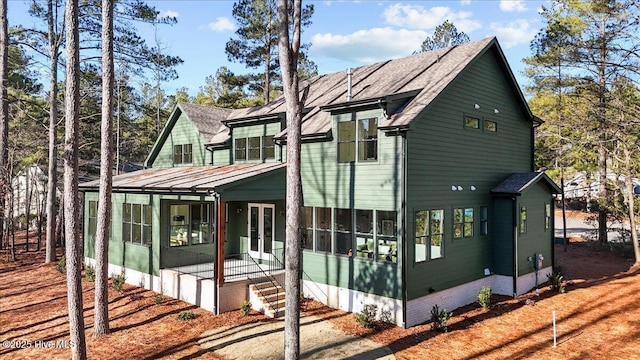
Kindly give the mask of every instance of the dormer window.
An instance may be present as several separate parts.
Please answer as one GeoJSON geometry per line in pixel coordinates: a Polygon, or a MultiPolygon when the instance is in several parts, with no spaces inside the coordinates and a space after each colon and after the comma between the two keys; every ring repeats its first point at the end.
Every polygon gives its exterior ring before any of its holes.
{"type": "Polygon", "coordinates": [[[235,161],[256,160],[260,160],[275,159],[275,153],[274,138],[273,134],[268,136],[260,136],[244,138],[239,138],[235,139],[235,161]]]}
{"type": "Polygon", "coordinates": [[[378,152],[377,147],[378,136],[377,131],[377,118],[365,118],[352,121],[344,121],[338,122],[338,162],[342,163],[355,162],[360,162],[377,161],[378,152]]]}
{"type": "Polygon", "coordinates": [[[174,164],[190,164],[193,162],[192,157],[192,144],[183,144],[181,145],[174,145],[174,164]]]}

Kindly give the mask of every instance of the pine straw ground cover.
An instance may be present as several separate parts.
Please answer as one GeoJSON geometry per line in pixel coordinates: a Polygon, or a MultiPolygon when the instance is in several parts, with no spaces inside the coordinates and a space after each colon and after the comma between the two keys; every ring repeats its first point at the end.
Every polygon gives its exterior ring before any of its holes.
{"type": "MultiPolygon", "coordinates": [[[[565,294],[554,293],[544,286],[538,298],[533,292],[514,299],[494,296],[491,310],[485,310],[474,304],[455,310],[447,333],[433,332],[428,324],[405,330],[391,325],[381,324],[374,329],[366,329],[355,323],[353,314],[327,308],[316,302],[304,301],[304,312],[326,319],[345,332],[358,335],[388,346],[398,359],[511,359],[526,358],[549,359],[640,359],[640,274],[629,270],[630,261],[587,243],[571,243],[566,254],[561,245],[556,246],[557,263],[561,266],[569,283],[565,294]],[[553,309],[557,315],[558,346],[553,348],[551,319],[553,309]]],[[[88,355],[89,359],[130,359],[153,358],[184,359],[223,359],[219,355],[200,348],[196,342],[204,331],[219,327],[269,320],[256,312],[246,317],[237,312],[217,316],[186,303],[168,298],[157,305],[155,293],[126,285],[123,294],[109,289],[111,334],[98,339],[92,337],[94,283],[83,282],[84,300],[88,355]],[[194,320],[179,321],[176,314],[186,310],[197,314],[194,320]]],[[[12,261],[5,253],[0,253],[0,340],[26,340],[32,346],[26,349],[0,348],[0,358],[14,359],[31,358],[65,359],[70,357],[69,349],[56,347],[56,341],[69,341],[65,276],[56,271],[55,265],[42,265],[42,253],[18,253],[18,261],[12,261]],[[40,346],[52,344],[53,348],[36,348],[38,339],[40,346]]],[[[264,346],[283,346],[277,343],[264,346]]]]}

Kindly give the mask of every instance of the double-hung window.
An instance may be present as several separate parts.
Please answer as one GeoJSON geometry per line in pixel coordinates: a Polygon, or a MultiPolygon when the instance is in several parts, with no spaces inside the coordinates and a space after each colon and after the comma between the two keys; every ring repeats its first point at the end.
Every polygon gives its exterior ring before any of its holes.
{"type": "Polygon", "coordinates": [[[258,136],[243,138],[236,138],[234,142],[234,148],[235,160],[245,161],[246,160],[260,160],[275,159],[275,146],[273,134],[268,136],[258,136]]]}
{"type": "Polygon", "coordinates": [[[143,245],[151,245],[152,241],[152,206],[150,205],[124,203],[123,208],[122,231],[123,241],[143,245]]]}
{"type": "Polygon", "coordinates": [[[453,218],[454,227],[453,228],[453,238],[463,238],[473,237],[474,213],[474,208],[454,208],[453,213],[454,217],[453,218]]]}
{"type": "Polygon", "coordinates": [[[355,162],[377,161],[378,151],[378,132],[377,125],[378,119],[374,117],[355,120],[338,122],[338,162],[342,163],[355,162]]]}
{"type": "Polygon", "coordinates": [[[397,248],[397,225],[396,227],[397,213],[394,211],[376,211],[377,225],[377,246],[378,260],[387,261],[395,263],[397,262],[398,249],[397,248]]]}
{"type": "Polygon", "coordinates": [[[315,244],[315,248],[317,252],[322,252],[331,253],[332,236],[331,226],[332,228],[331,215],[331,208],[316,208],[316,213],[315,244]]]}
{"type": "Polygon", "coordinates": [[[97,231],[97,212],[98,202],[96,201],[88,201],[88,236],[93,237],[95,238],[97,231]]]}
{"type": "Polygon", "coordinates": [[[193,162],[192,155],[192,144],[182,144],[180,145],[174,145],[174,164],[190,164],[193,162]]]}
{"type": "Polygon", "coordinates": [[[527,209],[524,205],[520,207],[519,222],[519,233],[524,235],[527,231],[527,209]]]}
{"type": "Polygon", "coordinates": [[[420,262],[441,258],[443,257],[444,229],[444,209],[437,209],[435,210],[420,210],[415,212],[415,262],[420,262]]]}
{"type": "Polygon", "coordinates": [[[313,211],[313,207],[304,207],[303,210],[304,228],[303,233],[302,248],[305,250],[313,250],[313,236],[314,232],[313,211]]]}
{"type": "Polygon", "coordinates": [[[352,218],[352,213],[351,209],[339,209],[335,209],[335,253],[345,255],[349,254],[349,251],[352,251],[353,241],[352,218]]]}

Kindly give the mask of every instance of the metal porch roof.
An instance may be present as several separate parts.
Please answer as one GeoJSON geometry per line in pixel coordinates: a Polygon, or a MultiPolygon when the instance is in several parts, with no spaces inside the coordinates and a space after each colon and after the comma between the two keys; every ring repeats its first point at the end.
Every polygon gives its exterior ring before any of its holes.
{"type": "MultiPolygon", "coordinates": [[[[222,186],[229,185],[235,182],[271,172],[286,167],[286,163],[260,163],[256,164],[241,164],[217,166],[174,167],[170,168],[153,168],[120,175],[113,177],[113,192],[147,192],[210,193],[222,186]]],[[[99,187],[99,180],[84,183],[80,187],[80,191],[97,191],[99,187]]]]}

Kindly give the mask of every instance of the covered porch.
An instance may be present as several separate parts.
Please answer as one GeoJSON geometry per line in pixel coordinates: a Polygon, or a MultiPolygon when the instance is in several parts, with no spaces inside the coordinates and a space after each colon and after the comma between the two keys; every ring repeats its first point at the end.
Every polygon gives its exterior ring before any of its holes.
{"type": "Polygon", "coordinates": [[[159,275],[161,270],[168,270],[202,279],[213,280],[221,287],[224,283],[279,271],[283,269],[284,240],[285,174],[285,163],[254,163],[237,165],[192,167],[154,168],[114,177],[113,193],[147,195],[153,212],[148,221],[152,228],[153,239],[149,241],[149,263],[154,265],[154,274],[159,275]]]}

